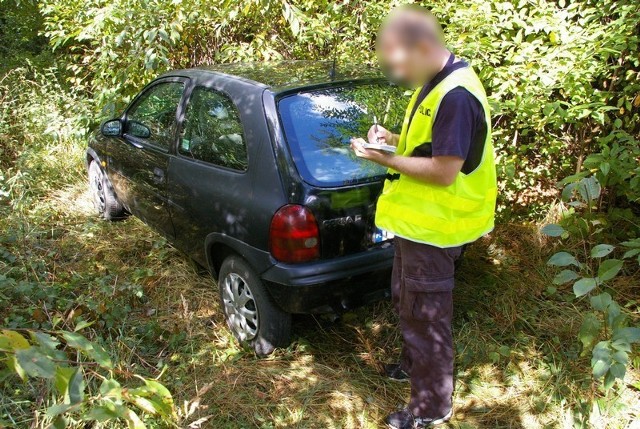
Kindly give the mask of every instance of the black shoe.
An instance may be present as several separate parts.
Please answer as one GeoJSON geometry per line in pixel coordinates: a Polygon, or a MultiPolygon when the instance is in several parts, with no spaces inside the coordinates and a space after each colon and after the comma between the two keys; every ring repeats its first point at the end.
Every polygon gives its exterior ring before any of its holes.
{"type": "Polygon", "coordinates": [[[402,382],[406,382],[410,381],[410,376],[402,369],[400,364],[388,364],[384,366],[384,373],[386,377],[393,381],[402,382]]]}
{"type": "Polygon", "coordinates": [[[385,422],[390,429],[418,429],[431,427],[448,422],[452,416],[452,409],[445,416],[438,418],[431,418],[415,417],[409,409],[406,408],[402,410],[391,414],[385,419],[385,422]]]}

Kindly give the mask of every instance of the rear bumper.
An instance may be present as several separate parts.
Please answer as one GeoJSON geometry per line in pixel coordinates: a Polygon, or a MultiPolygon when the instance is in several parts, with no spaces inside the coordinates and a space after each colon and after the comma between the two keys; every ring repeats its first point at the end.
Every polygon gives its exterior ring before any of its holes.
{"type": "Polygon", "coordinates": [[[389,295],[390,274],[393,263],[394,247],[389,243],[364,252],[330,260],[298,265],[282,264],[278,263],[262,273],[262,278],[276,304],[286,311],[292,313],[316,313],[339,312],[390,296],[389,295]]]}

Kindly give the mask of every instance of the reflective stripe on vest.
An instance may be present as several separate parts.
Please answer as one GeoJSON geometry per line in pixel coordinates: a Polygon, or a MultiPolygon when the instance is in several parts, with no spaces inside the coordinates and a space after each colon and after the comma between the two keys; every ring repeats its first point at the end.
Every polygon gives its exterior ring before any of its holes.
{"type": "Polygon", "coordinates": [[[442,100],[449,91],[457,87],[463,87],[479,100],[483,108],[487,125],[487,133],[481,162],[475,170],[467,174],[460,172],[452,185],[445,187],[416,180],[389,169],[382,193],[378,201],[376,213],[376,225],[380,228],[407,239],[440,247],[453,247],[472,242],[493,229],[497,191],[495,164],[491,135],[489,104],[483,87],[477,76],[469,66],[454,71],[433,88],[419,106],[409,126],[409,117],[421,88],[416,89],[407,109],[397,151],[398,155],[411,156],[416,147],[432,141],[432,125],[442,100]]]}

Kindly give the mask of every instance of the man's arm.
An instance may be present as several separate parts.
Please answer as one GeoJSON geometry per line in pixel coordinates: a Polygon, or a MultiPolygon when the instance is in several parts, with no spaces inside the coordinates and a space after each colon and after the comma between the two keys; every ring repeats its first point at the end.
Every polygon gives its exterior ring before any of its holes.
{"type": "MultiPolygon", "coordinates": [[[[352,139],[352,146],[357,156],[367,159],[393,169],[403,174],[424,182],[444,186],[448,186],[452,184],[464,166],[469,154],[471,145],[478,131],[478,124],[484,125],[484,113],[480,102],[464,88],[458,87],[451,91],[443,98],[433,125],[432,157],[409,157],[393,155],[385,152],[362,148],[363,139],[352,139]]],[[[374,127],[369,131],[368,136],[370,142],[376,138],[384,138],[387,142],[391,141],[397,146],[398,137],[378,125],[378,133],[374,132],[374,127]]],[[[481,144],[479,151],[483,148],[481,144]]]]}
{"type": "Polygon", "coordinates": [[[448,186],[454,183],[457,175],[461,170],[464,163],[464,159],[454,156],[414,157],[408,157],[391,154],[381,151],[363,148],[362,144],[366,142],[362,139],[352,139],[352,147],[358,157],[364,158],[393,169],[402,174],[427,183],[443,186],[448,186]]]}

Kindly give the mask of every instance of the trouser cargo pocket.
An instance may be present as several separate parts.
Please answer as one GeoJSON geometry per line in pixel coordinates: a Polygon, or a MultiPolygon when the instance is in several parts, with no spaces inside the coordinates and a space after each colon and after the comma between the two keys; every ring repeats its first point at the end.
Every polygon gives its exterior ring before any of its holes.
{"type": "Polygon", "coordinates": [[[449,279],[436,281],[418,280],[406,277],[404,279],[404,292],[402,298],[400,317],[428,322],[433,322],[451,319],[453,309],[452,302],[453,278],[449,279]]]}

